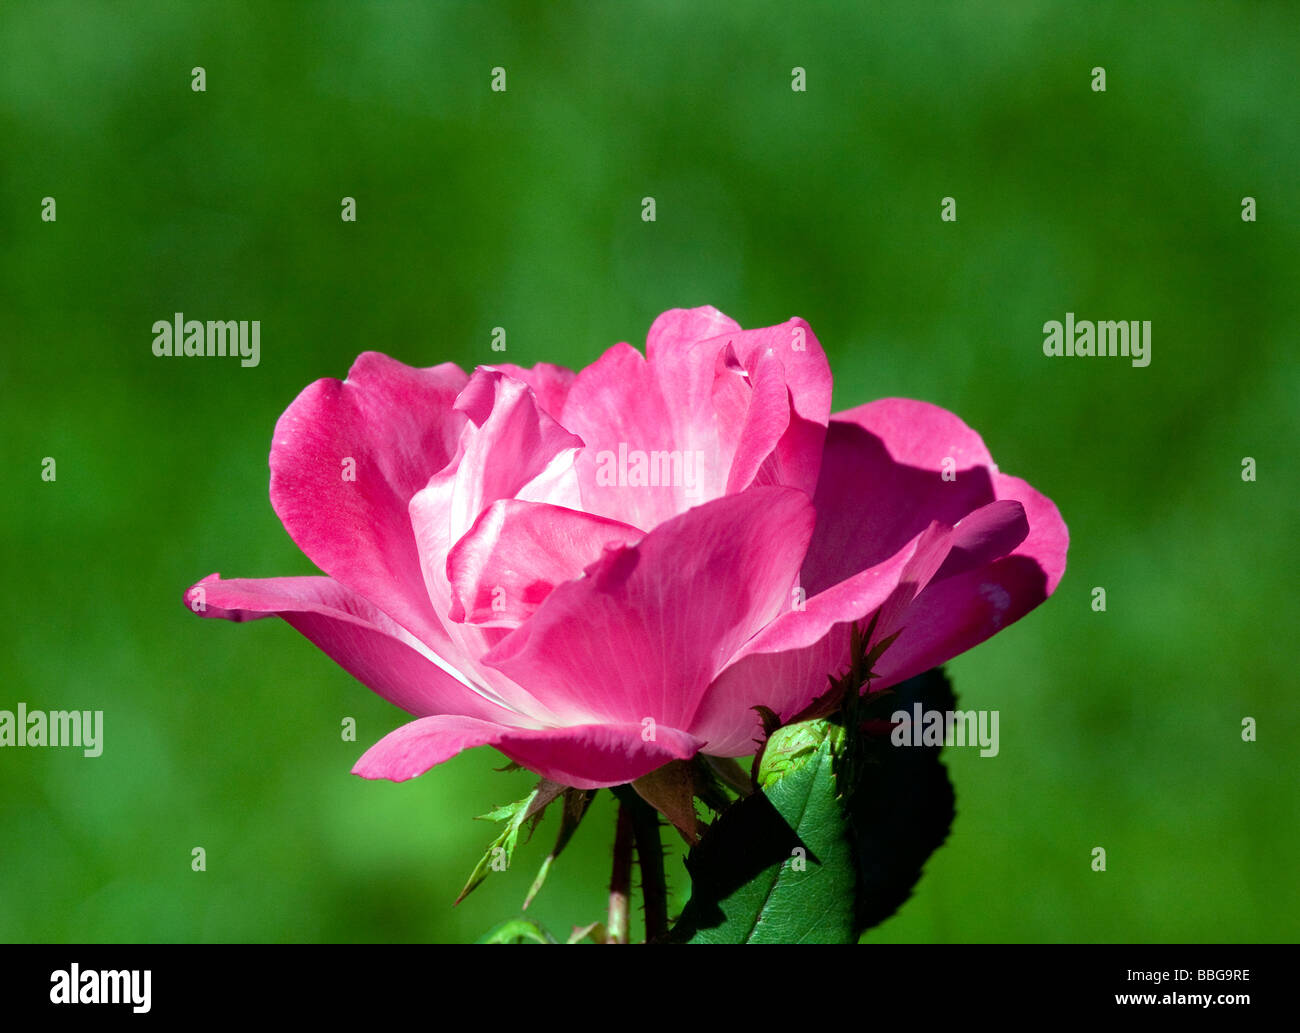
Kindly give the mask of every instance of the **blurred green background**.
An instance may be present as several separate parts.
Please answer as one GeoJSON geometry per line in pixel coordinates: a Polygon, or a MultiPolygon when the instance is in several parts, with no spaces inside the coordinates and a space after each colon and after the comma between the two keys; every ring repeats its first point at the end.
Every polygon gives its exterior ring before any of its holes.
{"type": "MultiPolygon", "coordinates": [[[[964,704],[1001,712],[1001,755],[948,751],[959,817],[910,902],[868,941],[1287,941],[1300,932],[1294,881],[1300,832],[1294,663],[1300,230],[1300,42],[1293,4],[874,4],[62,3],[7,1],[0,9],[0,362],[5,471],[0,709],[104,709],[105,751],[0,749],[0,939],[7,941],[471,941],[517,909],[554,832],[554,821],[458,909],[450,904],[495,828],[471,817],[525,794],[530,780],[482,748],[401,786],[350,776],[359,753],[404,719],[278,620],[239,626],[197,620],[181,606],[182,589],[204,575],[269,576],[313,572],[269,508],[266,459],[275,419],[304,386],[376,348],[412,364],[492,362],[491,328],[508,329],[508,361],[584,366],[619,339],[638,344],[660,310],[711,303],[750,327],[805,316],[830,354],[837,410],[894,394],[948,406],[981,432],[1003,470],[1025,477],[1056,500],[1073,534],[1067,577],[1049,604],[948,667],[964,704]],[[153,357],[151,323],[179,311],[201,318],[262,320],[262,363],[153,357]],[[1153,360],[1044,358],[1041,325],[1069,311],[1081,318],[1152,320],[1153,360]],[[506,67],[508,92],[490,92],[492,67],[506,67]],[[342,197],[356,197],[358,221],[340,221],[342,197]],[[943,197],[956,198],[958,222],[939,220],[943,197]],[[657,222],[641,221],[641,197],[657,199],[657,222]],[[1257,198],[1258,222],[1241,220],[1242,197],[1257,198]],[[1258,742],[1241,741],[1242,717],[1258,721],[1258,742]],[[1106,587],[1108,611],[1091,611],[1092,587],[1106,587]],[[358,742],[340,741],[345,716],[357,718],[358,742]],[[207,872],[191,872],[192,847],[207,850],[207,872]],[[57,458],[57,482],[40,480],[44,456],[57,458]],[[1242,457],[1257,459],[1258,481],[1242,482],[1242,457]],[[40,220],[44,196],[57,199],[57,222],[40,220]],[[1093,847],[1107,849],[1107,871],[1090,870],[1093,847]],[[192,67],[206,69],[206,93],[191,91],[192,67]],[[1093,66],[1106,68],[1107,92],[1091,90],[1093,66]],[[807,92],[791,91],[793,67],[806,68],[807,92]]],[[[604,793],[530,912],[558,932],[603,916],[613,812],[604,793]]]]}

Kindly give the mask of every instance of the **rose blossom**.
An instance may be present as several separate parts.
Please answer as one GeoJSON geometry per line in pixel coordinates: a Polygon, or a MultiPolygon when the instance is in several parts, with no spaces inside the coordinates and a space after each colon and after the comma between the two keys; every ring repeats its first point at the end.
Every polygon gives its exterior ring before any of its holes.
{"type": "Polygon", "coordinates": [[[943,663],[1021,617],[1051,594],[1063,574],[1068,534],[1055,505],[1025,482],[999,472],[978,434],[944,409],[919,401],[886,398],[831,416],[831,376],[821,345],[803,320],[747,331],[713,308],[664,312],[649,330],[646,355],[619,343],[578,374],[552,365],[413,368],[373,351],[360,356],[344,381],[323,378],[305,389],[278,420],[270,455],[272,505],[292,538],[327,576],[201,580],[185,597],[202,615],[240,621],[280,615],[367,686],[416,717],[368,749],[353,771],[367,778],[409,779],[471,746],[489,745],[549,780],[586,789],[628,783],[677,758],[748,755],[763,736],[755,705],[763,704],[786,721],[806,708],[848,665],[850,627],[878,614],[874,642],[902,630],[877,664],[873,692],[943,663]]]}

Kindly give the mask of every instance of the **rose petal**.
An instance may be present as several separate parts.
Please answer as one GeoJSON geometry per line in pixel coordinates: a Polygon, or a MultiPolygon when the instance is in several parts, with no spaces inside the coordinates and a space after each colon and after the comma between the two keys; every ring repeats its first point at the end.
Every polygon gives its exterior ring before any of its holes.
{"type": "MultiPolygon", "coordinates": [[[[763,360],[774,360],[779,363],[788,392],[789,417],[788,426],[774,448],[777,482],[798,488],[811,494],[817,484],[825,436],[830,414],[832,379],[825,353],[810,326],[803,319],[793,318],[784,323],[759,329],[730,331],[696,346],[693,352],[707,357],[713,349],[730,348],[753,380],[763,360]]],[[[670,377],[682,376],[674,371],[670,377]]]]}
{"type": "MultiPolygon", "coordinates": [[[[748,642],[708,690],[696,715],[683,726],[710,743],[709,752],[737,756],[752,752],[754,740],[762,736],[754,706],[760,704],[776,712],[783,721],[790,720],[828,690],[830,677],[840,677],[850,665],[851,626],[879,613],[870,645],[880,642],[911,621],[912,606],[933,582],[981,565],[1009,552],[1024,538],[1027,528],[1023,510],[1017,501],[991,503],[952,528],[936,522],[896,555],[808,599],[803,609],[784,613],[748,642]]],[[[884,654],[888,658],[897,647],[897,640],[884,654]]],[[[873,689],[885,683],[873,681],[873,689]]]]}
{"type": "Polygon", "coordinates": [[[515,379],[526,383],[533,391],[542,410],[555,419],[559,419],[569,390],[576,376],[575,371],[549,363],[539,363],[529,369],[508,363],[493,363],[489,368],[500,370],[515,379]]]}
{"type": "Polygon", "coordinates": [[[688,350],[699,342],[715,338],[720,335],[740,332],[742,327],[738,323],[714,307],[705,305],[689,309],[676,308],[665,311],[655,318],[647,334],[647,355],[653,362],[657,359],[668,360],[673,354],[688,350]]]}
{"type": "Polygon", "coordinates": [[[647,718],[674,727],[695,711],[699,696],[742,643],[789,605],[791,587],[815,517],[806,494],[787,488],[758,488],[696,507],[656,528],[637,545],[611,549],[579,579],[558,586],[529,620],[504,638],[484,660],[551,702],[565,700],[564,723],[637,723],[647,718]]]}
{"type": "Polygon", "coordinates": [[[993,482],[999,499],[1013,499],[1024,507],[1029,529],[1027,537],[1010,554],[992,562],[970,562],[952,576],[937,579],[923,591],[902,618],[903,632],[875,666],[881,678],[873,683],[873,689],[888,687],[947,661],[973,647],[1024,616],[1053,593],[1064,573],[1069,532],[1053,502],[1018,478],[997,473],[993,482]]]}
{"type": "Polygon", "coordinates": [[[325,379],[313,383],[299,395],[277,422],[270,456],[272,505],[292,539],[319,568],[366,599],[437,651],[445,651],[449,643],[425,591],[407,509],[410,498],[450,459],[465,418],[451,408],[467,377],[454,363],[418,370],[371,351],[358,357],[345,381],[325,379]],[[351,467],[356,480],[344,479],[351,467]]]}
{"type": "Polygon", "coordinates": [[[924,402],[892,398],[873,402],[834,416],[828,429],[815,499],[819,519],[801,580],[811,596],[892,556],[934,520],[953,525],[970,512],[994,500],[992,478],[997,469],[979,436],[949,411],[924,402]],[[944,480],[944,460],[952,459],[954,479],[944,480]]]}
{"type": "Polygon", "coordinates": [[[656,378],[639,352],[627,344],[618,344],[604,353],[596,362],[579,372],[566,401],[561,423],[583,440],[585,446],[574,463],[581,492],[580,509],[646,530],[687,508],[685,484],[633,484],[629,462],[635,462],[635,452],[671,454],[675,447],[668,412],[656,378]]]}
{"type": "Polygon", "coordinates": [[[718,334],[740,333],[740,326],[710,305],[688,310],[674,309],[659,315],[647,334],[646,360],[664,401],[667,419],[656,428],[661,448],[675,449],[701,457],[699,490],[694,498],[680,500],[679,509],[725,495],[731,464],[750,404],[749,371],[718,334]]]}
{"type": "Polygon", "coordinates": [[[186,604],[192,608],[202,599],[201,617],[243,621],[280,616],[366,686],[403,709],[420,716],[449,713],[524,723],[524,719],[490,699],[490,695],[369,602],[332,579],[318,576],[259,579],[222,579],[214,573],[186,591],[186,604]]]}
{"type": "Polygon", "coordinates": [[[630,782],[671,761],[693,757],[702,745],[681,731],[661,725],[655,729],[653,738],[646,738],[643,726],[606,724],[540,729],[521,729],[467,717],[437,716],[410,722],[393,731],[365,752],[352,771],[363,777],[403,781],[419,775],[465,749],[481,745],[492,745],[517,763],[554,782],[583,789],[603,788],[630,782]]]}
{"type": "Polygon", "coordinates": [[[789,429],[792,418],[797,418],[791,410],[791,397],[780,362],[773,357],[765,355],[759,359],[751,378],[752,386],[744,419],[729,466],[725,494],[735,494],[752,485],[776,485],[788,483],[803,490],[811,496],[816,482],[815,474],[807,483],[798,483],[803,480],[797,472],[789,483],[785,479],[778,447],[789,429]]]}
{"type": "Polygon", "coordinates": [[[451,618],[454,605],[447,567],[450,551],[492,502],[516,497],[567,500],[570,496],[565,479],[581,441],[541,411],[530,388],[499,371],[479,367],[455,404],[470,418],[463,431],[456,458],[410,499],[409,515],[427,595],[442,622],[453,649],[479,679],[513,707],[549,723],[558,723],[552,710],[531,693],[480,662],[482,657],[507,633],[505,629],[458,623],[451,618]]]}
{"type": "Polygon", "coordinates": [[[450,620],[497,627],[514,627],[530,616],[559,583],[581,576],[585,567],[599,559],[607,546],[628,544],[643,537],[643,532],[625,524],[558,506],[512,499],[495,501],[452,549],[446,564],[452,592],[450,620]]]}
{"type": "Polygon", "coordinates": [[[473,425],[464,428],[459,446],[459,463],[441,475],[451,478],[452,490],[448,534],[452,543],[460,538],[492,501],[521,495],[544,501],[546,492],[528,489],[537,480],[551,486],[571,467],[572,456],[584,443],[541,409],[534,394],[524,383],[498,371],[479,366],[455,404],[465,411],[473,425]]]}

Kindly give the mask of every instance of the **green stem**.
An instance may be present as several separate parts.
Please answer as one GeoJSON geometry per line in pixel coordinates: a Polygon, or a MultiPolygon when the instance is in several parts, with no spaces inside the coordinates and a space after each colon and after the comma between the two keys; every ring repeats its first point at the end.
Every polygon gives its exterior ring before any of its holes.
{"type": "Polygon", "coordinates": [[[627,804],[620,802],[617,820],[610,888],[607,928],[608,943],[629,943],[629,924],[633,838],[634,834],[632,816],[627,804]]]}

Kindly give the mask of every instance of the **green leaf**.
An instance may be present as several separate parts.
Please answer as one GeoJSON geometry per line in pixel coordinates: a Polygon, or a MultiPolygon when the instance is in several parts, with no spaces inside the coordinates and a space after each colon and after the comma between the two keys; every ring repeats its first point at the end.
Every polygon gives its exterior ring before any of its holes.
{"type": "Polygon", "coordinates": [[[692,880],[692,896],[670,939],[678,943],[853,943],[855,866],[836,787],[833,763],[834,736],[827,734],[817,746],[803,750],[798,757],[783,760],[782,773],[722,814],[686,861],[692,880]]]}
{"type": "MultiPolygon", "coordinates": [[[[945,840],[955,814],[955,796],[937,746],[894,747],[887,734],[859,736],[856,741],[861,751],[861,769],[855,792],[848,804],[859,874],[857,926],[864,931],[889,917],[907,900],[920,877],[926,860],[945,840]]],[[[865,718],[887,719],[895,710],[910,711],[918,701],[924,710],[948,711],[957,708],[954,693],[943,670],[938,667],[895,686],[885,699],[864,702],[865,718]]]]}
{"type": "Polygon", "coordinates": [[[955,709],[954,697],[943,671],[935,669],[884,692],[859,698],[855,684],[846,679],[845,714],[794,723],[773,731],[756,766],[759,791],[724,810],[685,861],[692,880],[692,896],[669,938],[672,943],[853,943],[863,931],[892,914],[909,896],[929,855],[944,841],[953,816],[953,793],[937,747],[896,747],[889,742],[889,714],[919,702],[926,711],[955,709]]]}

